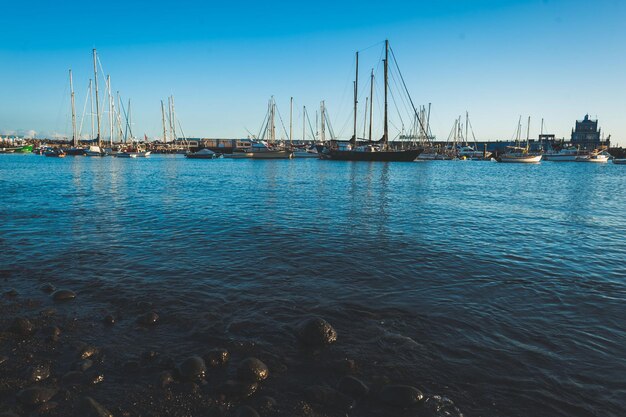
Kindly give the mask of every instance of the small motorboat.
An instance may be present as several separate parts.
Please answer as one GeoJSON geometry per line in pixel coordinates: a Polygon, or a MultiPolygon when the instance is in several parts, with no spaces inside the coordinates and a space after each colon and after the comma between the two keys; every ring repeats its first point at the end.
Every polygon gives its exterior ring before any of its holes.
{"type": "Polygon", "coordinates": [[[62,158],[66,156],[66,153],[61,149],[58,150],[54,149],[50,149],[52,150],[48,150],[43,153],[45,157],[57,157],[62,158]]]}
{"type": "Polygon", "coordinates": [[[209,149],[204,148],[194,153],[188,153],[185,155],[187,158],[194,159],[215,159],[217,158],[221,155],[209,149]]]}
{"type": "Polygon", "coordinates": [[[587,155],[583,155],[576,157],[576,162],[580,162],[601,163],[607,163],[609,159],[609,155],[608,155],[604,153],[594,153],[587,155]]]}
{"type": "Polygon", "coordinates": [[[618,159],[617,158],[613,159],[613,161],[614,164],[622,165],[626,165],[626,158],[622,158],[618,159]]]}

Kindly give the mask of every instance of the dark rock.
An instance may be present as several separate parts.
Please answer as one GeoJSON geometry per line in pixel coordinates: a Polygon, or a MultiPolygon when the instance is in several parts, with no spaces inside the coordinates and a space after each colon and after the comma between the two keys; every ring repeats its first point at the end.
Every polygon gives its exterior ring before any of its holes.
{"type": "Polygon", "coordinates": [[[137,320],[140,325],[147,326],[155,325],[158,322],[159,318],[158,314],[153,311],[139,316],[137,320]]]}
{"type": "Polygon", "coordinates": [[[28,379],[33,382],[39,382],[44,380],[50,377],[50,366],[47,364],[41,364],[33,367],[28,371],[28,379]]]}
{"type": "Polygon", "coordinates": [[[57,310],[56,309],[52,307],[47,307],[49,308],[45,308],[39,312],[40,315],[44,317],[51,317],[57,314],[57,310]]]}
{"type": "Polygon", "coordinates": [[[54,326],[49,326],[49,327],[44,328],[42,333],[45,335],[45,339],[46,341],[54,343],[58,341],[60,337],[61,333],[61,331],[58,327],[54,326]]]}
{"type": "Polygon", "coordinates": [[[24,318],[15,318],[9,328],[10,332],[23,336],[29,336],[33,331],[33,325],[28,319],[24,318]]]}
{"type": "Polygon", "coordinates": [[[50,283],[45,283],[40,286],[40,288],[41,290],[46,293],[49,294],[53,293],[56,289],[55,286],[50,283]]]}
{"type": "Polygon", "coordinates": [[[92,398],[90,397],[83,397],[80,402],[79,408],[81,417],[113,417],[113,414],[92,398]]]}
{"type": "Polygon", "coordinates": [[[32,406],[39,405],[47,402],[57,393],[57,389],[41,387],[31,387],[22,390],[17,394],[17,398],[19,402],[25,405],[32,406]]]}
{"type": "Polygon", "coordinates": [[[297,330],[298,337],[302,343],[309,346],[320,347],[334,343],[337,339],[337,333],[333,327],[328,322],[323,319],[317,317],[308,319],[301,323],[297,330]]]}
{"type": "Polygon", "coordinates": [[[116,320],[114,316],[109,314],[104,317],[103,321],[105,325],[110,326],[114,325],[116,320]]]}
{"type": "Polygon", "coordinates": [[[206,366],[204,361],[201,357],[197,356],[192,356],[183,361],[179,368],[180,373],[182,378],[186,380],[193,381],[200,379],[204,379],[206,372],[206,366]]]}
{"type": "Polygon", "coordinates": [[[452,417],[464,417],[460,410],[456,407],[452,401],[446,397],[436,396],[430,396],[424,400],[420,409],[420,416],[427,417],[437,417],[441,416],[452,417]]]}
{"type": "Polygon", "coordinates": [[[9,358],[6,356],[0,356],[0,365],[1,365],[8,361],[9,358]]]}
{"type": "Polygon", "coordinates": [[[62,289],[55,291],[52,295],[53,301],[67,301],[72,300],[76,298],[76,294],[72,291],[67,289],[62,289]]]}
{"type": "Polygon", "coordinates": [[[237,375],[240,380],[246,381],[259,382],[265,380],[269,376],[269,372],[267,366],[263,362],[256,358],[247,358],[240,363],[237,370],[237,375]]]}
{"type": "Polygon", "coordinates": [[[404,408],[415,406],[422,401],[424,397],[421,391],[414,387],[406,385],[388,385],[383,388],[380,393],[380,400],[385,404],[397,407],[404,408]]]}
{"type": "Polygon", "coordinates": [[[260,417],[259,413],[253,408],[249,406],[242,406],[237,409],[235,413],[235,417],[260,417]]]}
{"type": "Polygon", "coordinates": [[[306,396],[309,401],[334,409],[338,409],[344,411],[350,410],[354,407],[355,403],[353,399],[344,394],[329,387],[321,386],[313,386],[306,389],[306,396]]]}
{"type": "Polygon", "coordinates": [[[276,401],[273,397],[267,396],[263,396],[257,399],[257,408],[260,412],[262,414],[269,414],[275,411],[277,407],[277,405],[276,401]]]}
{"type": "Polygon", "coordinates": [[[164,388],[168,386],[174,382],[174,378],[171,372],[167,371],[164,371],[160,373],[156,384],[162,388],[164,388]]]}
{"type": "Polygon", "coordinates": [[[218,388],[218,392],[229,397],[236,397],[243,398],[248,397],[254,394],[258,389],[258,383],[250,383],[232,380],[228,380],[218,388]]]}
{"type": "Polygon", "coordinates": [[[338,388],[339,391],[352,397],[357,399],[363,397],[368,394],[369,388],[360,380],[352,376],[346,376],[339,381],[338,388]]]}
{"type": "Polygon", "coordinates": [[[224,366],[228,361],[230,356],[228,351],[225,349],[214,349],[210,351],[205,355],[204,354],[204,359],[206,363],[209,367],[215,368],[224,366]]]}
{"type": "Polygon", "coordinates": [[[10,297],[15,297],[19,295],[18,291],[13,288],[10,289],[5,291],[4,294],[5,296],[10,297]]]}

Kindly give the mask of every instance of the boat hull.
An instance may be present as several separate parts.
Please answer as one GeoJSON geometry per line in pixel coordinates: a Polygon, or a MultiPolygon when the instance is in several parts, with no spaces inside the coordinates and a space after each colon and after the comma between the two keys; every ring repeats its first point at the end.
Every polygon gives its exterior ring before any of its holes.
{"type": "Polygon", "coordinates": [[[244,152],[234,152],[230,154],[224,154],[223,156],[224,158],[235,159],[245,159],[250,158],[252,157],[252,153],[244,152]]]}
{"type": "Polygon", "coordinates": [[[619,165],[626,165],[626,159],[613,159],[613,163],[619,165]]]}
{"type": "Polygon", "coordinates": [[[506,163],[539,163],[542,159],[542,155],[519,156],[512,156],[502,155],[499,160],[499,162],[506,163]]]}
{"type": "Polygon", "coordinates": [[[421,153],[421,149],[411,149],[413,150],[391,151],[386,151],[364,152],[355,151],[329,150],[327,154],[328,158],[333,160],[352,161],[386,162],[411,162],[416,160],[421,153]]]}
{"type": "Polygon", "coordinates": [[[251,154],[250,158],[255,159],[288,159],[293,158],[293,152],[284,150],[271,150],[267,151],[253,152],[248,153],[251,154]]]}
{"type": "Polygon", "coordinates": [[[608,161],[608,157],[591,157],[587,156],[585,157],[578,157],[576,158],[576,162],[599,163],[607,163],[608,161]]]}
{"type": "Polygon", "coordinates": [[[543,160],[554,162],[572,162],[576,161],[577,155],[562,155],[554,154],[550,155],[546,154],[545,156],[544,154],[543,160]]]}

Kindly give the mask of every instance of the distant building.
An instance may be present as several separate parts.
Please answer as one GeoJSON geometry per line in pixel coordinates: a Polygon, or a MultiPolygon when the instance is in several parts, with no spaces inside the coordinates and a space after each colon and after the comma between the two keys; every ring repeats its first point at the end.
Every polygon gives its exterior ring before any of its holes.
{"type": "Polygon", "coordinates": [[[609,147],[610,137],[604,142],[601,138],[601,132],[598,126],[598,120],[590,120],[589,115],[585,115],[584,119],[576,121],[575,129],[572,130],[571,137],[571,144],[582,149],[597,149],[605,146],[609,147]]]}

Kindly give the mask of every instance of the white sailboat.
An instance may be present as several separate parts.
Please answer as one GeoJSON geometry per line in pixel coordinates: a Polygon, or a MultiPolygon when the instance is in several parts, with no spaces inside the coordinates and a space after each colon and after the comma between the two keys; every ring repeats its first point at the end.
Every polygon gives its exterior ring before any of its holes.
{"type": "MultiPolygon", "coordinates": [[[[529,139],[530,117],[529,116],[528,120],[526,147],[514,146],[510,146],[506,148],[507,151],[499,157],[498,161],[505,163],[539,163],[542,158],[542,154],[531,154],[529,151],[529,139]]],[[[518,123],[517,136],[516,142],[519,144],[521,132],[521,115],[518,123]]]]}
{"type": "Polygon", "coordinates": [[[97,144],[89,146],[89,147],[85,152],[85,156],[104,156],[105,154],[101,147],[101,124],[99,104],[98,75],[97,77],[97,52],[94,47],[93,52],[94,78],[96,106],[97,128],[97,133],[96,142],[97,144]]]}

